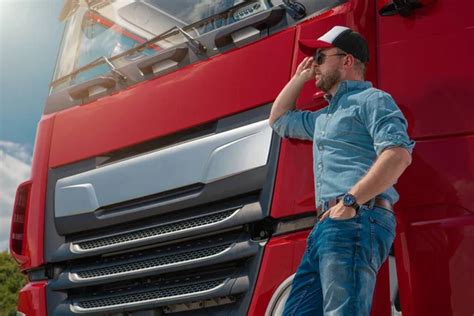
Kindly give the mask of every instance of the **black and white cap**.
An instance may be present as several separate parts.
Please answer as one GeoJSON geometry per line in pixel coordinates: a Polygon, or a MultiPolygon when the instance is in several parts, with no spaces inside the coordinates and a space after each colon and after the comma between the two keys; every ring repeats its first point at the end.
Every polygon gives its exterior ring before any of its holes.
{"type": "Polygon", "coordinates": [[[336,47],[353,56],[363,62],[367,62],[369,59],[369,52],[367,42],[360,34],[347,27],[341,26],[334,26],[333,28],[316,40],[301,40],[300,43],[304,46],[311,49],[336,47]]]}

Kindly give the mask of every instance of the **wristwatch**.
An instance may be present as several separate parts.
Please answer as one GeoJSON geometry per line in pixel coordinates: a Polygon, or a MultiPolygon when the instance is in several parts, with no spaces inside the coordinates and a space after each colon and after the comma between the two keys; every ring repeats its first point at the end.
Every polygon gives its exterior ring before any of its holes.
{"type": "Polygon", "coordinates": [[[355,209],[357,211],[359,208],[359,203],[358,205],[355,196],[349,193],[346,193],[343,197],[343,205],[347,207],[351,207],[355,209]]]}

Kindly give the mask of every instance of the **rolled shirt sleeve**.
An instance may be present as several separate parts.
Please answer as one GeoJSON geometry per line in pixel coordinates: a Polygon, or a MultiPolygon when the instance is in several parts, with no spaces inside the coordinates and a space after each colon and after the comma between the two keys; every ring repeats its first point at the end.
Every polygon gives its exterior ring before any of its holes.
{"type": "Polygon", "coordinates": [[[407,122],[404,116],[390,95],[382,91],[377,91],[369,96],[366,101],[361,106],[361,118],[366,125],[369,133],[373,139],[374,149],[378,157],[384,149],[395,147],[402,147],[408,150],[409,153],[412,154],[415,142],[409,138],[407,131],[407,122]]]}
{"type": "Polygon", "coordinates": [[[308,111],[295,110],[287,111],[287,112],[281,116],[273,123],[272,128],[278,135],[284,138],[293,138],[305,140],[312,140],[313,138],[315,126],[315,122],[318,112],[308,111]]]}

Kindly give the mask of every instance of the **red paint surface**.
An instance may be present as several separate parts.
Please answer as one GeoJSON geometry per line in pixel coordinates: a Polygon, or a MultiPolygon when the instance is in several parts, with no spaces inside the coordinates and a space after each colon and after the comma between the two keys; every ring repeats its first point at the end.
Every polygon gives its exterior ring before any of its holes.
{"type": "MultiPolygon", "coordinates": [[[[247,315],[251,316],[264,315],[270,300],[274,292],[283,281],[296,272],[306,247],[306,239],[309,231],[305,231],[277,237],[271,239],[266,246],[252,301],[247,315]]],[[[379,272],[373,300],[372,311],[371,316],[390,315],[389,289],[388,284],[388,260],[382,267],[379,272]]]]}
{"type": "Polygon", "coordinates": [[[306,239],[309,231],[306,231],[273,238],[267,243],[262,261],[261,266],[251,303],[249,308],[248,315],[256,316],[257,315],[264,315],[268,304],[274,292],[281,283],[296,271],[306,246],[306,239]]]}
{"type": "Polygon", "coordinates": [[[289,29],[261,41],[233,51],[216,56],[206,61],[191,65],[162,77],[135,85],[114,95],[103,98],[82,106],[77,106],[59,113],[56,118],[51,150],[50,166],[55,167],[95,156],[162,136],[271,102],[288,80],[295,29],[289,29]]]}
{"type": "Polygon", "coordinates": [[[474,185],[474,170],[472,160],[474,149],[473,123],[474,113],[472,102],[474,95],[474,44],[474,2],[468,0],[456,1],[434,1],[425,7],[414,11],[410,19],[397,16],[377,18],[378,37],[379,87],[392,94],[409,121],[411,136],[417,140],[412,163],[396,186],[402,199],[396,206],[398,232],[395,245],[402,309],[403,315],[415,316],[442,315],[471,315],[474,311],[474,297],[472,289],[474,282],[474,202],[472,198],[474,185]]]}
{"type": "Polygon", "coordinates": [[[20,263],[20,269],[27,270],[42,265],[44,261],[43,251],[44,239],[44,219],[46,195],[49,155],[49,153],[54,122],[54,115],[43,116],[38,126],[31,170],[31,181],[32,183],[30,195],[29,207],[26,212],[25,223],[25,232],[23,248],[23,255],[17,259],[20,263]]]}
{"type": "Polygon", "coordinates": [[[398,219],[398,237],[396,243],[397,267],[401,292],[401,301],[404,315],[470,315],[474,309],[472,286],[474,282],[474,273],[472,268],[474,263],[474,203],[472,196],[474,185],[474,170],[472,162],[474,151],[474,136],[465,136],[422,141],[417,142],[413,163],[399,181],[399,191],[402,197],[396,211],[398,219]]]}
{"type": "Polygon", "coordinates": [[[378,66],[379,87],[392,95],[409,120],[411,134],[414,138],[465,134],[474,132],[474,107],[470,105],[474,99],[474,30],[474,2],[470,0],[460,1],[440,1],[415,11],[412,18],[403,18],[399,16],[378,17],[377,26],[379,34],[378,53],[378,66]]]}
{"type": "Polygon", "coordinates": [[[47,282],[30,282],[20,291],[18,299],[17,310],[23,313],[28,316],[47,316],[46,307],[46,295],[45,290],[47,282]]]}

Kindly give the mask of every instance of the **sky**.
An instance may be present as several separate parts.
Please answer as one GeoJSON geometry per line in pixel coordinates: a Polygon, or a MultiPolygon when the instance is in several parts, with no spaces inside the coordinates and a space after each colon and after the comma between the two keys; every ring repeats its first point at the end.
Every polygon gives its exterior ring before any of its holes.
{"type": "Polygon", "coordinates": [[[57,18],[62,7],[63,0],[0,0],[0,251],[7,250],[10,227],[10,221],[17,185],[30,178],[31,162],[37,126],[40,119],[48,92],[48,86],[53,74],[62,33],[63,26],[57,18]]]}

